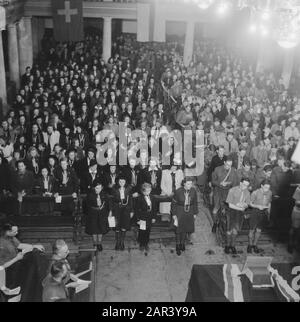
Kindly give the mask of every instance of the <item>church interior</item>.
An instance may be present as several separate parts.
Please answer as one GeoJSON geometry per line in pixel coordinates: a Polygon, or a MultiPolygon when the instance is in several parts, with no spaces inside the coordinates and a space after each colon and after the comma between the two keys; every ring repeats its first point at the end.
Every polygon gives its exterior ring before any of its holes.
{"type": "Polygon", "coordinates": [[[145,302],[149,303],[232,302],[300,302],[300,0],[0,0],[0,302],[145,302]]]}

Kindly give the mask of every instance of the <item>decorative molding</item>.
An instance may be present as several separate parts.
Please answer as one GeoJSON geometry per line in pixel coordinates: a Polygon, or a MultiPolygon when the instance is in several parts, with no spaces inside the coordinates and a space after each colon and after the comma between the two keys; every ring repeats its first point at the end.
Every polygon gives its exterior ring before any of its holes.
{"type": "Polygon", "coordinates": [[[6,10],[2,7],[0,7],[0,31],[4,30],[6,26],[6,10]]]}
{"type": "Polygon", "coordinates": [[[24,11],[25,1],[21,0],[17,0],[3,1],[4,4],[1,3],[1,0],[0,1],[0,5],[4,5],[3,6],[6,12],[6,24],[14,23],[15,22],[22,18],[24,14],[24,11]]]}

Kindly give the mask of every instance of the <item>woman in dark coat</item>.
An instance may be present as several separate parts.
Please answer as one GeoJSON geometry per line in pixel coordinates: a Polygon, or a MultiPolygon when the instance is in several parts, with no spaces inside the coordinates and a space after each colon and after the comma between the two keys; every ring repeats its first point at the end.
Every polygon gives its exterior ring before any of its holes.
{"type": "Polygon", "coordinates": [[[87,198],[87,206],[86,229],[86,233],[92,236],[94,245],[98,251],[103,251],[102,242],[102,236],[107,233],[109,229],[108,222],[108,216],[111,215],[108,198],[106,194],[103,189],[103,183],[99,180],[93,183],[94,189],[90,192],[87,198]]]}
{"type": "Polygon", "coordinates": [[[197,193],[193,185],[193,178],[185,178],[182,184],[183,186],[176,191],[172,201],[171,207],[171,211],[173,216],[174,224],[176,228],[176,251],[178,256],[180,256],[182,251],[185,251],[185,241],[188,234],[194,233],[195,229],[195,224],[194,224],[196,216],[198,213],[198,208],[197,193]]]}
{"type": "Polygon", "coordinates": [[[155,223],[155,217],[156,213],[155,211],[156,207],[155,202],[155,198],[151,195],[152,187],[150,183],[143,183],[141,190],[142,194],[137,199],[135,208],[136,212],[137,221],[139,226],[138,235],[138,241],[140,245],[140,251],[146,250],[145,254],[147,257],[147,252],[149,249],[148,245],[149,243],[152,224],[155,223]]]}
{"type": "Polygon", "coordinates": [[[116,231],[116,243],[115,250],[120,250],[124,251],[125,248],[124,243],[126,232],[131,229],[131,219],[133,216],[133,209],[132,200],[131,187],[126,185],[127,184],[125,176],[120,176],[117,180],[117,184],[113,190],[112,199],[112,214],[115,218],[116,224],[115,233],[116,231]]]}
{"type": "Polygon", "coordinates": [[[43,167],[41,171],[41,173],[38,177],[36,181],[35,188],[35,193],[43,197],[48,197],[48,199],[41,198],[38,203],[37,206],[38,204],[39,213],[42,214],[48,215],[53,214],[54,208],[54,201],[49,197],[52,197],[54,193],[55,183],[56,185],[55,179],[49,172],[48,168],[47,167],[43,167]]]}

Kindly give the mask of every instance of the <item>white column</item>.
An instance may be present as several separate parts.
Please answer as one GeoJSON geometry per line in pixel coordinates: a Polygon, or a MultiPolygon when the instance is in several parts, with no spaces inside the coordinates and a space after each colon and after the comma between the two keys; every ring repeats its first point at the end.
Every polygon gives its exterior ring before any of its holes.
{"type": "Polygon", "coordinates": [[[20,21],[18,27],[19,52],[20,68],[20,75],[23,75],[25,73],[26,67],[32,67],[33,63],[33,47],[32,32],[31,17],[23,17],[20,21]]]}
{"type": "Polygon", "coordinates": [[[104,17],[103,32],[103,59],[104,59],[106,63],[111,56],[112,40],[112,18],[110,17],[104,17]]]}
{"type": "Polygon", "coordinates": [[[185,45],[184,48],[184,62],[185,66],[188,66],[192,60],[193,56],[194,42],[195,24],[194,21],[188,21],[186,27],[185,45]]]}
{"type": "Polygon", "coordinates": [[[282,77],[286,89],[290,88],[289,87],[291,78],[293,72],[295,53],[295,49],[285,49],[283,66],[282,77]]]}
{"type": "Polygon", "coordinates": [[[137,3],[137,41],[142,42],[148,42],[150,37],[150,4],[146,3],[137,3]]]}
{"type": "Polygon", "coordinates": [[[17,90],[18,89],[19,89],[20,84],[20,80],[19,59],[18,41],[17,34],[17,27],[15,23],[13,23],[8,25],[8,42],[9,62],[9,68],[10,80],[14,82],[15,82],[17,90]]]}
{"type": "Polygon", "coordinates": [[[2,29],[0,29],[0,98],[2,102],[2,107],[3,114],[6,114],[7,112],[7,97],[6,78],[5,66],[3,49],[2,33],[2,29]]]}

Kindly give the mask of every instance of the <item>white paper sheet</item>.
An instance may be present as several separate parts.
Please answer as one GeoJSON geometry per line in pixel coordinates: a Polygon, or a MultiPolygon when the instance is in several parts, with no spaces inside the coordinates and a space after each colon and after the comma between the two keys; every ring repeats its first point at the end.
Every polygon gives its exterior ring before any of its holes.
{"type": "Polygon", "coordinates": [[[116,226],[116,221],[114,216],[110,217],[108,217],[108,221],[110,229],[111,228],[115,228],[116,226]]]}
{"type": "Polygon", "coordinates": [[[8,296],[19,295],[21,291],[21,289],[22,288],[18,287],[14,289],[5,289],[4,293],[8,296]]]}
{"type": "Polygon", "coordinates": [[[174,220],[174,226],[177,227],[178,227],[178,220],[177,216],[174,220]]]}
{"type": "Polygon", "coordinates": [[[7,301],[9,302],[20,302],[21,300],[21,295],[19,295],[17,296],[12,298],[7,301]]]}
{"type": "Polygon", "coordinates": [[[141,219],[140,224],[140,230],[141,230],[145,231],[146,229],[146,221],[142,221],[141,219]]]}
{"type": "Polygon", "coordinates": [[[62,196],[59,196],[55,198],[55,201],[57,204],[61,204],[62,202],[62,196]]]}
{"type": "Polygon", "coordinates": [[[89,288],[89,287],[91,283],[91,281],[77,281],[79,282],[79,286],[77,288],[76,286],[75,292],[76,294],[81,292],[89,288]]]}
{"type": "Polygon", "coordinates": [[[291,160],[296,163],[299,164],[300,164],[300,140],[299,143],[298,143],[293,155],[291,160]]]}

